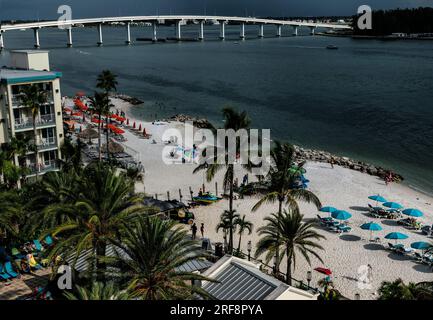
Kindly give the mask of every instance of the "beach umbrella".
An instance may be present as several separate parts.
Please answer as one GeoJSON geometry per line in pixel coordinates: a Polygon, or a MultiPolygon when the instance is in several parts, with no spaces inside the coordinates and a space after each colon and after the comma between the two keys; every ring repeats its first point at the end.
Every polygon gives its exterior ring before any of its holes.
{"type": "Polygon", "coordinates": [[[334,219],[341,220],[347,220],[353,216],[349,213],[343,210],[338,210],[333,212],[332,211],[331,215],[334,219]]]}
{"type": "Polygon", "coordinates": [[[379,224],[371,222],[367,223],[366,223],[362,225],[361,224],[361,229],[366,230],[370,230],[370,241],[372,237],[372,232],[375,231],[379,231],[383,230],[381,226],[379,224]]]}
{"type": "Polygon", "coordinates": [[[415,249],[423,250],[427,250],[432,247],[432,244],[426,242],[422,242],[422,241],[420,242],[415,242],[411,244],[411,247],[415,249]]]}
{"type": "Polygon", "coordinates": [[[133,129],[137,128],[136,127],[136,122],[134,121],[133,125],[133,129]]]}
{"type": "Polygon", "coordinates": [[[143,131],[143,136],[147,136],[146,128],[144,128],[143,131]]]}
{"type": "MultiPolygon", "coordinates": [[[[108,145],[109,152],[114,154],[115,153],[120,153],[124,152],[124,150],[123,146],[119,144],[112,141],[110,141],[108,145]]],[[[107,149],[107,145],[105,144],[102,146],[102,150],[106,151],[105,150],[107,149]]]]}
{"type": "Polygon", "coordinates": [[[393,209],[400,209],[404,207],[400,204],[395,202],[386,202],[382,204],[384,205],[383,206],[393,209]]]}
{"type": "Polygon", "coordinates": [[[95,139],[99,137],[99,135],[97,131],[89,127],[88,128],[82,131],[78,136],[83,139],[89,139],[89,142],[91,139],[95,139]]]}
{"type": "Polygon", "coordinates": [[[373,196],[369,196],[368,198],[377,202],[387,202],[387,200],[383,197],[379,195],[371,195],[373,196]]]}
{"type": "Polygon", "coordinates": [[[322,267],[318,267],[314,269],[316,271],[320,273],[324,274],[328,276],[332,274],[332,271],[329,269],[322,267]]]}
{"type": "Polygon", "coordinates": [[[402,233],[397,232],[393,232],[388,234],[385,236],[385,239],[389,239],[396,240],[397,243],[397,240],[401,240],[409,238],[408,237],[408,236],[402,233]]]}
{"type": "Polygon", "coordinates": [[[142,124],[140,122],[139,129],[137,130],[142,131],[142,124]]]}
{"type": "Polygon", "coordinates": [[[424,215],[420,210],[416,209],[406,209],[402,211],[403,214],[413,217],[422,217],[424,215]]]}
{"type": "Polygon", "coordinates": [[[130,122],[128,118],[126,121],[127,126],[129,126],[130,122]]]}
{"type": "Polygon", "coordinates": [[[320,212],[326,212],[330,214],[338,210],[338,209],[335,208],[330,206],[326,206],[319,209],[320,212]]]}

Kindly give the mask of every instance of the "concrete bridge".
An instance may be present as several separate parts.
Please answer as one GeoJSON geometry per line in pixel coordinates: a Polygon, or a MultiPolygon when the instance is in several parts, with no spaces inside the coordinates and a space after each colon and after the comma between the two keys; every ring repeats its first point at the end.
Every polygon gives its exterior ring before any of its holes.
{"type": "Polygon", "coordinates": [[[79,19],[64,21],[50,21],[15,24],[6,24],[0,26],[0,50],[4,49],[5,45],[3,37],[4,33],[14,30],[25,30],[32,29],[34,32],[34,44],[35,48],[40,48],[39,31],[42,28],[52,28],[59,27],[65,29],[67,40],[67,46],[71,47],[73,44],[72,32],[74,27],[81,26],[87,27],[96,26],[98,31],[97,45],[103,45],[103,24],[124,23],[126,27],[125,40],[127,44],[131,44],[131,31],[130,27],[131,23],[144,22],[151,23],[152,27],[152,40],[157,42],[157,29],[159,22],[163,21],[165,22],[169,21],[175,24],[175,38],[181,42],[182,36],[181,29],[182,25],[188,21],[195,21],[199,24],[198,35],[198,39],[204,40],[204,27],[207,22],[217,21],[220,26],[220,39],[225,39],[225,26],[228,24],[236,24],[240,26],[240,38],[245,39],[245,25],[250,24],[258,25],[258,37],[264,37],[264,25],[272,25],[276,27],[276,37],[281,36],[283,26],[293,28],[293,35],[297,36],[299,27],[309,28],[311,35],[314,35],[316,28],[339,29],[352,29],[350,25],[342,24],[316,23],[311,22],[265,19],[249,17],[211,16],[189,15],[164,15],[162,16],[135,16],[111,17],[84,19],[79,19]]]}

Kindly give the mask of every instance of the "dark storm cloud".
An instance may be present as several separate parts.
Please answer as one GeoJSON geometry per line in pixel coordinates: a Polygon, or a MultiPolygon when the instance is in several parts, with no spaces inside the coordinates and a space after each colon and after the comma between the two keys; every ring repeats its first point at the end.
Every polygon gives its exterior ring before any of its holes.
{"type": "Polygon", "coordinates": [[[79,18],[103,16],[134,15],[173,14],[202,14],[206,12],[209,15],[232,15],[273,16],[306,16],[329,15],[349,15],[354,14],[358,5],[369,4],[373,9],[382,8],[433,6],[433,0],[0,0],[0,19],[53,19],[58,17],[57,10],[58,6],[65,4],[72,6],[74,18],[79,18]]]}

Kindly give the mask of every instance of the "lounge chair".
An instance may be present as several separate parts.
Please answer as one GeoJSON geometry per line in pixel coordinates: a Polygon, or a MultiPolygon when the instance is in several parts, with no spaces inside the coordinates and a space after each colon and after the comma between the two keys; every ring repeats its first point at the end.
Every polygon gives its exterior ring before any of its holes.
{"type": "Polygon", "coordinates": [[[40,252],[44,250],[44,248],[40,242],[39,240],[33,240],[33,242],[36,248],[36,250],[40,252]]]}
{"type": "Polygon", "coordinates": [[[14,271],[13,267],[10,261],[9,261],[5,263],[4,268],[4,269],[8,275],[9,274],[11,277],[15,278],[19,276],[19,274],[18,273],[14,271]]]}
{"type": "Polygon", "coordinates": [[[45,237],[44,242],[47,246],[51,246],[53,243],[54,242],[51,236],[49,235],[45,237]]]}
{"type": "Polygon", "coordinates": [[[37,262],[32,254],[28,254],[27,256],[27,260],[29,265],[31,269],[35,269],[38,270],[42,269],[42,266],[37,262]]]}
{"type": "Polygon", "coordinates": [[[337,231],[340,231],[342,233],[349,232],[353,229],[352,228],[346,225],[342,224],[339,225],[335,227],[339,230],[337,231]]]}
{"type": "Polygon", "coordinates": [[[4,272],[1,270],[0,271],[0,279],[5,280],[10,280],[12,277],[8,274],[4,272]]]}

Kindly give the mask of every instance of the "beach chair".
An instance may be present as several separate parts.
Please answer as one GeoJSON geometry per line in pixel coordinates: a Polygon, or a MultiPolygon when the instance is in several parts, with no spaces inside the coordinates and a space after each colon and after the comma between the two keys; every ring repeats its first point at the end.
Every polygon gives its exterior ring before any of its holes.
{"type": "Polygon", "coordinates": [[[39,240],[33,240],[33,244],[35,245],[36,250],[40,252],[44,250],[44,249],[42,245],[39,240]]]}
{"type": "Polygon", "coordinates": [[[32,254],[28,254],[27,256],[27,260],[29,265],[31,269],[35,269],[38,270],[42,269],[42,266],[37,262],[32,254]]]}
{"type": "Polygon", "coordinates": [[[6,281],[11,279],[12,277],[8,274],[4,272],[3,273],[3,269],[0,269],[0,278],[1,280],[5,280],[6,281]]]}
{"type": "Polygon", "coordinates": [[[341,224],[337,226],[337,229],[342,233],[346,233],[351,231],[352,229],[352,228],[346,225],[342,224],[341,224]]]}
{"type": "Polygon", "coordinates": [[[8,262],[5,263],[4,267],[4,271],[8,274],[13,278],[15,278],[19,277],[19,275],[18,273],[14,271],[12,264],[9,260],[8,262]]]}
{"type": "Polygon", "coordinates": [[[423,262],[423,257],[420,253],[416,252],[414,252],[413,257],[417,262],[423,262]]]}
{"type": "Polygon", "coordinates": [[[49,235],[45,237],[44,241],[47,246],[51,246],[53,244],[53,240],[51,236],[49,235]]]}

